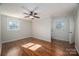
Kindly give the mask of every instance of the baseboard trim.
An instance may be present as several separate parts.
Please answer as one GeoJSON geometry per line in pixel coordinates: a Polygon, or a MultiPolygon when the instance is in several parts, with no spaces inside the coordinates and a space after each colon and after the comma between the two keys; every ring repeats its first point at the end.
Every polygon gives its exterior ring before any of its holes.
{"type": "Polygon", "coordinates": [[[6,41],[2,41],[2,44],[5,43],[11,42],[23,39],[27,38],[31,38],[29,37],[24,37],[26,38],[22,38],[18,39],[20,38],[11,40],[6,41]]]}
{"type": "Polygon", "coordinates": [[[50,39],[53,40],[65,42],[69,42],[68,43],[70,42],[65,40],[54,39],[50,39]]]}
{"type": "Polygon", "coordinates": [[[50,43],[52,42],[44,40],[34,37],[30,37],[37,40],[44,41],[50,43]]]}
{"type": "Polygon", "coordinates": [[[2,44],[15,41],[24,39],[29,38],[35,38],[35,39],[47,42],[52,43],[49,41],[43,40],[38,38],[32,37],[25,37],[27,38],[23,38],[11,40],[7,41],[3,41],[2,44]]]}
{"type": "Polygon", "coordinates": [[[78,54],[79,54],[79,51],[77,47],[75,45],[75,48],[78,54]]]}

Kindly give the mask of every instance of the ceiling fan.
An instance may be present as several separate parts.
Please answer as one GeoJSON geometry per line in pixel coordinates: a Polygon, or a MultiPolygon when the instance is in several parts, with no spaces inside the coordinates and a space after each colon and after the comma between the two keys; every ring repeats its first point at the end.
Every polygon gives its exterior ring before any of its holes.
{"type": "Polygon", "coordinates": [[[37,7],[36,7],[32,10],[30,10],[27,8],[24,7],[22,8],[28,11],[28,13],[24,12],[25,15],[27,15],[23,17],[26,18],[30,18],[32,19],[37,18],[41,18],[39,17],[37,12],[34,12],[39,8],[37,7]]]}

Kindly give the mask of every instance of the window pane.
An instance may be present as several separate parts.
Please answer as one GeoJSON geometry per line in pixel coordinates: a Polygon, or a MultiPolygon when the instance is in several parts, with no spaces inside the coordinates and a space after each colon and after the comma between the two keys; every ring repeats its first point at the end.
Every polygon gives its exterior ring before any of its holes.
{"type": "Polygon", "coordinates": [[[9,20],[8,25],[9,30],[17,30],[19,26],[19,25],[17,21],[10,21],[9,20]]]}

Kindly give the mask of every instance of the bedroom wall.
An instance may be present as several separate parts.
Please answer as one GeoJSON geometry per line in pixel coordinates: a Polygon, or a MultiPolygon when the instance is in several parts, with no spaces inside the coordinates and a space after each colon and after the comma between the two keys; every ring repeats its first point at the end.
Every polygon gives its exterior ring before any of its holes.
{"type": "Polygon", "coordinates": [[[31,32],[32,34],[31,30],[31,26],[32,26],[30,21],[25,21],[25,20],[12,17],[2,15],[1,17],[2,21],[2,27],[1,25],[2,29],[2,41],[3,43],[6,42],[14,41],[20,39],[31,37],[31,32]],[[19,30],[15,31],[9,31],[7,28],[7,22],[10,20],[18,20],[20,24],[19,28],[21,28],[19,30]]]}
{"type": "Polygon", "coordinates": [[[79,6],[77,10],[77,15],[75,19],[75,47],[78,53],[79,53],[79,6]]]}
{"type": "Polygon", "coordinates": [[[1,54],[1,14],[0,16],[0,56],[1,54]]]}
{"type": "Polygon", "coordinates": [[[51,19],[47,17],[47,18],[36,19],[31,22],[32,21],[27,21],[16,18],[3,15],[1,15],[2,23],[1,27],[2,29],[2,41],[3,43],[13,41],[20,39],[31,37],[33,37],[43,40],[51,42],[51,19]],[[9,31],[7,28],[7,22],[10,20],[19,20],[20,22],[20,30],[18,31],[9,31]]]}
{"type": "Polygon", "coordinates": [[[37,19],[32,21],[32,33],[33,37],[43,40],[51,42],[51,19],[49,17],[45,17],[43,18],[37,19]]]}
{"type": "Polygon", "coordinates": [[[1,41],[1,14],[0,16],[0,43],[1,41]]]}

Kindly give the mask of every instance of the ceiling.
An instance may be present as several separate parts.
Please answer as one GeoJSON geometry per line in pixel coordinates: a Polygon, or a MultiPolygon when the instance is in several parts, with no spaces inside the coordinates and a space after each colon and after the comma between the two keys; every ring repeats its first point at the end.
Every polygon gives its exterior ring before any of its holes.
{"type": "Polygon", "coordinates": [[[36,7],[39,7],[38,10],[35,11],[39,13],[37,14],[41,17],[45,17],[50,16],[54,17],[55,16],[62,16],[68,14],[69,14],[70,10],[71,12],[76,6],[77,8],[77,4],[73,3],[3,3],[1,4],[0,5],[0,13],[6,15],[10,16],[24,19],[24,16],[26,16],[22,13],[27,12],[29,12],[25,10],[21,7],[23,6],[27,8],[32,10],[33,9],[36,7]]]}

